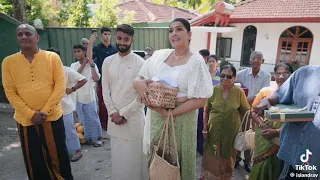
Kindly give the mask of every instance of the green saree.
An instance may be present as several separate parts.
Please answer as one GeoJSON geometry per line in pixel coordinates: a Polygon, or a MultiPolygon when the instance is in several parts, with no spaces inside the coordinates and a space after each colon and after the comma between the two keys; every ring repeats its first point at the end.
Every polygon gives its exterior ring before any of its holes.
{"type": "MultiPolygon", "coordinates": [[[[196,152],[197,124],[198,110],[196,110],[185,114],[174,117],[174,122],[176,139],[177,143],[179,160],[180,166],[180,170],[181,180],[196,180],[196,152]]],[[[151,132],[150,143],[151,141],[150,153],[148,154],[149,168],[153,158],[153,145],[157,144],[160,138],[161,133],[163,129],[165,118],[158,113],[152,110],[150,116],[146,118],[150,118],[151,126],[150,128],[151,132]]],[[[171,140],[170,141],[171,148],[173,144],[171,140]]],[[[171,132],[169,130],[169,137],[171,132]]],[[[171,127],[171,125],[168,126],[171,127]]]]}
{"type": "MultiPolygon", "coordinates": [[[[266,139],[262,136],[262,129],[257,126],[255,128],[255,139],[254,160],[254,164],[252,168],[252,170],[249,176],[249,180],[273,180],[278,179],[278,178],[280,174],[280,159],[278,159],[277,154],[279,147],[272,142],[266,139]]],[[[276,122],[272,122],[268,121],[270,122],[266,122],[266,124],[274,129],[278,129],[281,127],[282,123],[276,122]]]]}

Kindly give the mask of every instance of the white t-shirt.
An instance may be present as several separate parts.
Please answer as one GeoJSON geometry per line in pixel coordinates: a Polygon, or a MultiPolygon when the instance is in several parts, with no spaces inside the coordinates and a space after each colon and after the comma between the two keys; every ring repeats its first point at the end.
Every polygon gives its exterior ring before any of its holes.
{"type": "MultiPolygon", "coordinates": [[[[96,93],[95,88],[96,82],[93,81],[92,76],[92,69],[89,64],[86,64],[86,65],[81,73],[87,80],[87,83],[81,88],[76,91],[75,96],[75,101],[84,104],[88,104],[96,101],[96,93]]],[[[79,62],[79,61],[72,64],[71,64],[70,68],[76,71],[81,67],[81,65],[79,62]]],[[[95,69],[99,76],[100,79],[100,77],[99,71],[96,65],[95,68],[95,69]]]]}
{"type": "MultiPolygon", "coordinates": [[[[66,87],[68,88],[72,88],[77,82],[82,80],[86,78],[85,77],[76,71],[70,68],[65,66],[64,68],[66,80],[66,87]]],[[[65,94],[62,99],[62,103],[63,115],[66,115],[72,113],[75,109],[75,102],[72,98],[71,94],[67,95],[68,94],[65,94]]]]}

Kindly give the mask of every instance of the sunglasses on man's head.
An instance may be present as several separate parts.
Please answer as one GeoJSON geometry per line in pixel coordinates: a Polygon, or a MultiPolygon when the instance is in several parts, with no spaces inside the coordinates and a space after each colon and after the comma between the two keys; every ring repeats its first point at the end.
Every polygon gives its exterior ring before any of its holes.
{"type": "Polygon", "coordinates": [[[221,73],[220,78],[224,78],[231,79],[234,77],[232,75],[228,75],[222,74],[221,73]]]}

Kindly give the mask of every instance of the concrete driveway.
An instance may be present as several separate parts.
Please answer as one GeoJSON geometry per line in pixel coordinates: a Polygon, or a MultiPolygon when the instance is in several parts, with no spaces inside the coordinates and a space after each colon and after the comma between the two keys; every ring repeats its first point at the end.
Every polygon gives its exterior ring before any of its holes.
{"type": "MultiPolygon", "coordinates": [[[[10,105],[4,104],[0,104],[0,180],[28,180],[24,165],[21,148],[20,147],[19,139],[17,135],[16,123],[13,118],[13,110],[10,105]]],[[[109,180],[111,175],[111,159],[110,142],[108,139],[106,132],[103,133],[106,138],[105,143],[102,147],[98,148],[91,146],[84,145],[82,148],[83,156],[81,160],[72,164],[72,169],[75,180],[109,180]]],[[[235,175],[234,179],[238,180],[247,179],[247,174],[243,168],[243,164],[239,164],[241,165],[235,171],[235,175]]],[[[197,155],[197,176],[199,179],[200,171],[201,155],[197,155]]]]}

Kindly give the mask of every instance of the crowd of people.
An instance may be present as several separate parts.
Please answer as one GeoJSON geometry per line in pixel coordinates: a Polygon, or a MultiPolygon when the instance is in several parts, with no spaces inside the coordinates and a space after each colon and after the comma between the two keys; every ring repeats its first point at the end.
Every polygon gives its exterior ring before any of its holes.
{"type": "MultiPolygon", "coordinates": [[[[263,53],[254,50],[250,57],[250,67],[239,71],[231,64],[220,67],[217,57],[206,50],[195,52],[190,50],[189,45],[192,38],[190,23],[181,17],[172,21],[169,26],[169,39],[173,49],[154,50],[147,46],[144,58],[134,53],[131,46],[134,42],[134,28],[126,24],[119,25],[116,29],[115,45],[111,45],[111,29],[102,27],[100,33],[102,41],[94,46],[99,33],[93,32],[89,39],[83,38],[80,43],[73,46],[73,51],[76,61],[69,67],[63,66],[59,50],[52,48],[41,50],[38,46],[39,36],[35,28],[26,24],[19,25],[16,31],[16,36],[20,51],[5,58],[2,64],[2,81],[7,98],[15,109],[14,117],[17,122],[19,135],[26,169],[29,179],[38,180],[73,179],[70,162],[78,161],[82,156],[80,143],[74,124],[74,110],[83,126],[86,143],[98,147],[103,146],[102,130],[106,129],[111,141],[112,180],[138,180],[149,179],[149,169],[154,156],[154,145],[158,144],[168,114],[172,112],[179,160],[180,176],[182,180],[196,180],[196,152],[202,153],[201,180],[233,180],[234,171],[242,160],[241,153],[234,150],[234,142],[245,113],[250,112],[255,132],[255,148],[244,152],[244,168],[249,174],[249,180],[295,179],[291,173],[312,173],[308,170],[297,169],[295,165],[301,165],[300,157],[307,150],[313,153],[307,165],[320,167],[320,147],[316,137],[320,136],[320,114],[318,108],[320,101],[320,66],[303,66],[295,72],[290,63],[282,63],[275,65],[273,75],[260,68],[264,62],[263,53]],[[295,104],[300,107],[306,107],[316,115],[313,121],[289,123],[275,123],[264,119],[264,110],[278,103],[295,104]],[[176,84],[179,89],[176,99],[176,107],[170,110],[152,107],[149,97],[150,91],[148,84],[153,82],[154,77],[176,84]],[[271,84],[272,76],[275,80],[275,84],[271,84]]],[[[316,168],[311,172],[319,175],[320,170],[316,168]]]]}

